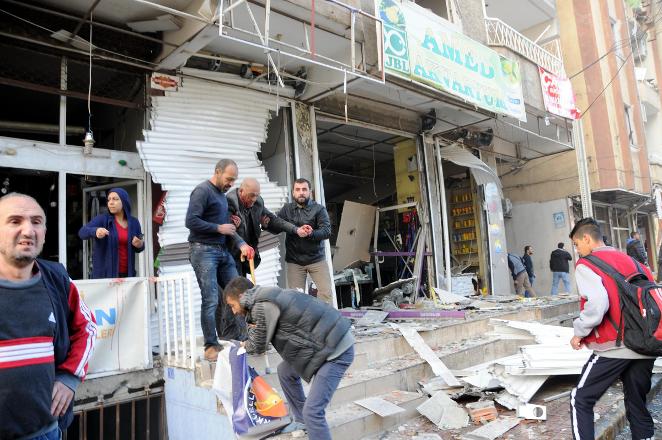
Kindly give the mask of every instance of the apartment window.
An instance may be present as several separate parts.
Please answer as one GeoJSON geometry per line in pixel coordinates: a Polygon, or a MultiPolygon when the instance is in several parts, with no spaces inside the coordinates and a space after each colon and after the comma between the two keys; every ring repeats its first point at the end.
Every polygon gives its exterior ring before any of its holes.
{"type": "Polygon", "coordinates": [[[448,3],[453,0],[414,0],[416,4],[424,8],[429,10],[435,14],[441,17],[450,21],[451,20],[449,12],[448,3]]]}
{"type": "Polygon", "coordinates": [[[620,28],[618,20],[614,19],[615,18],[610,17],[610,24],[612,36],[612,44],[615,49],[615,53],[618,58],[622,61],[624,60],[623,53],[623,47],[624,45],[619,33],[619,28],[620,28]]]}
{"type": "Polygon", "coordinates": [[[637,146],[635,131],[635,128],[633,116],[632,106],[625,104],[624,108],[626,123],[627,132],[628,134],[629,144],[632,148],[637,146]]]}

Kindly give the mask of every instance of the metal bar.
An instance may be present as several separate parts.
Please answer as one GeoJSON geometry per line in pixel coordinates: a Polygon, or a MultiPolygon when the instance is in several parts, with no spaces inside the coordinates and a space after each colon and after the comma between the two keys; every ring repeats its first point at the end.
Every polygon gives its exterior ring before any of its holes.
{"type": "MultiPolygon", "coordinates": [[[[151,416],[151,410],[150,406],[151,404],[151,396],[147,395],[149,396],[146,399],[146,427],[145,438],[146,440],[150,440],[151,416]]],[[[149,392],[149,388],[145,391],[149,392]]]]}
{"type": "Polygon", "coordinates": [[[271,0],[266,0],[265,7],[265,14],[264,35],[266,44],[268,47],[269,42],[270,20],[271,4],[271,0]]]}
{"type": "Polygon", "coordinates": [[[222,12],[221,13],[221,18],[218,20],[222,20],[222,16],[226,14],[225,13],[229,12],[233,9],[245,2],[247,0],[238,0],[230,5],[229,7],[225,8],[221,8],[222,12]]]}
{"type": "Polygon", "coordinates": [[[58,174],[58,250],[58,259],[60,263],[66,267],[67,263],[67,233],[66,229],[67,224],[66,220],[67,216],[66,202],[67,200],[66,187],[66,172],[60,171],[58,174]]]}
{"type": "Polygon", "coordinates": [[[187,361],[187,349],[186,326],[186,304],[183,287],[184,285],[183,280],[181,277],[177,282],[180,301],[180,312],[179,316],[180,320],[181,340],[182,365],[185,366],[187,361]]]}
{"type": "Polygon", "coordinates": [[[203,17],[191,14],[172,8],[145,0],[133,0],[133,1],[150,6],[155,8],[169,13],[175,15],[203,22],[209,24],[213,23],[203,17]]]}
{"type": "Polygon", "coordinates": [[[197,341],[195,333],[195,325],[193,300],[192,289],[192,280],[190,272],[186,274],[187,292],[186,296],[188,301],[189,332],[190,342],[190,366],[192,370],[195,370],[196,355],[197,349],[197,341]]]}
{"type": "MultiPolygon", "coordinates": [[[[375,213],[374,237],[373,242],[373,252],[376,253],[378,252],[378,244],[379,222],[380,211],[378,208],[375,213]]],[[[378,287],[380,288],[382,287],[381,278],[381,273],[380,268],[379,257],[375,257],[374,262],[375,260],[375,265],[377,277],[378,287]]]]}
{"type": "MultiPolygon", "coordinates": [[[[385,319],[393,320],[402,319],[428,319],[451,318],[460,318],[464,319],[466,315],[464,311],[450,310],[427,310],[423,311],[417,310],[398,310],[389,312],[385,319]]],[[[367,312],[363,310],[340,310],[341,315],[345,317],[356,319],[362,318],[367,312]]]]}
{"type": "Polygon", "coordinates": [[[120,440],[120,414],[121,414],[120,410],[120,406],[119,404],[115,404],[115,420],[116,424],[115,429],[115,440],[120,440]]]}
{"type": "Polygon", "coordinates": [[[172,323],[173,337],[174,359],[175,365],[179,365],[178,360],[179,362],[180,356],[179,341],[177,321],[177,299],[176,284],[176,280],[168,280],[168,288],[172,293],[172,323]]]}
{"type": "MultiPolygon", "coordinates": [[[[64,45],[52,44],[32,38],[24,37],[5,32],[0,32],[0,36],[4,36],[10,38],[55,49],[89,56],[88,52],[64,45]]],[[[154,70],[152,67],[129,61],[122,60],[122,59],[96,53],[92,56],[96,58],[120,63],[140,68],[141,69],[150,71],[154,70]]],[[[103,50],[100,47],[96,49],[103,50]]]]}
{"type": "MultiPolygon", "coordinates": [[[[60,95],[59,116],[59,142],[61,146],[65,146],[66,144],[67,127],[66,125],[67,121],[66,117],[67,115],[66,96],[60,95]]],[[[60,90],[67,90],[67,58],[63,56],[61,59],[60,76],[60,90]]]]}
{"type": "Polygon", "coordinates": [[[103,430],[104,424],[104,407],[100,405],[99,411],[100,411],[99,415],[100,419],[99,424],[99,440],[103,440],[104,436],[104,428],[103,430]]]}
{"type": "Polygon", "coordinates": [[[272,66],[276,75],[279,85],[284,88],[285,87],[279,72],[278,71],[278,67],[275,63],[269,51],[268,40],[265,39],[260,31],[259,26],[249,6],[246,2],[246,8],[249,16],[252,22],[258,37],[262,43],[264,49],[267,56],[268,61],[272,66]]]}
{"type": "MultiPolygon", "coordinates": [[[[8,78],[0,77],[0,84],[26,89],[39,92],[62,96],[67,96],[83,100],[87,100],[88,97],[85,93],[68,90],[62,90],[56,87],[46,86],[8,78]]],[[[140,104],[92,95],[90,98],[91,101],[127,108],[140,109],[144,108],[140,104]]]]}
{"type": "Polygon", "coordinates": [[[380,208],[377,210],[380,212],[385,212],[395,210],[399,210],[405,208],[409,208],[413,207],[417,208],[417,202],[408,202],[410,203],[401,204],[388,207],[380,208]]]}
{"type": "Polygon", "coordinates": [[[441,147],[438,138],[435,138],[435,148],[438,171],[438,181],[441,203],[441,213],[444,238],[444,257],[446,280],[445,286],[448,292],[452,292],[451,256],[450,247],[450,240],[448,212],[444,179],[443,164],[440,152],[441,147]]]}
{"type": "MultiPolygon", "coordinates": [[[[410,273],[412,276],[414,275],[408,264],[408,260],[405,260],[402,255],[397,255],[400,259],[403,263],[404,263],[405,267],[410,273]]],[[[398,249],[398,247],[386,229],[384,229],[384,233],[385,232],[387,237],[395,249],[398,249]]],[[[376,254],[378,253],[371,253],[371,255],[378,256],[387,256],[385,254],[389,252],[379,252],[379,255],[376,254]]],[[[400,252],[395,252],[398,253],[400,252]]]]}
{"type": "Polygon", "coordinates": [[[157,287],[156,292],[157,296],[156,300],[157,308],[158,319],[159,333],[159,353],[162,361],[162,363],[165,357],[165,349],[164,342],[165,338],[164,331],[164,322],[163,309],[164,305],[162,283],[157,280],[157,287]]]}
{"type": "Polygon", "coordinates": [[[87,440],[88,436],[87,435],[88,424],[87,423],[87,412],[83,412],[82,417],[83,415],[83,440],[87,440]]]}
{"type": "Polygon", "coordinates": [[[351,46],[350,50],[351,56],[351,68],[353,72],[356,68],[356,53],[355,42],[355,10],[351,10],[350,31],[350,42],[351,46]]]}
{"type": "Polygon", "coordinates": [[[135,440],[135,425],[136,421],[135,406],[136,401],[132,399],[131,404],[131,440],[135,440]]]}
{"type": "Polygon", "coordinates": [[[90,19],[91,15],[96,8],[100,2],[102,0],[95,0],[83,17],[80,19],[70,38],[70,41],[75,39],[82,27],[85,22],[90,19]]]}
{"type": "Polygon", "coordinates": [[[83,428],[83,418],[82,414],[80,415],[79,416],[78,422],[79,428],[79,440],[82,440],[84,431],[83,428]]]}
{"type": "Polygon", "coordinates": [[[170,303],[169,296],[169,284],[166,280],[164,283],[165,296],[164,294],[165,314],[165,321],[166,343],[166,353],[167,364],[170,365],[171,357],[171,351],[170,330],[169,301],[170,303]]]}
{"type": "MultiPolygon", "coordinates": [[[[370,254],[374,256],[387,257],[409,257],[416,256],[416,252],[411,252],[403,251],[401,252],[379,251],[377,252],[370,252],[370,254]]],[[[432,256],[434,253],[427,251],[422,254],[425,256],[432,256]]]]}

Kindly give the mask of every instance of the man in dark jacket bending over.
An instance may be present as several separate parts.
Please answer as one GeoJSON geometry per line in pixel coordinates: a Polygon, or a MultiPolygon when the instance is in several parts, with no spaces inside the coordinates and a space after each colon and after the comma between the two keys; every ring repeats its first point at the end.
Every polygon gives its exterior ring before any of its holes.
{"type": "Polygon", "coordinates": [[[279,380],[295,420],[282,431],[290,432],[302,429],[307,430],[309,439],[322,440],[332,440],[325,416],[325,410],[345,372],[354,359],[354,339],[350,329],[350,321],[340,315],[338,311],[317,299],[297,291],[275,287],[254,287],[248,279],[237,276],[224,289],[225,300],[235,314],[245,316],[247,323],[251,325],[248,332],[248,338],[243,344],[249,354],[264,353],[270,342],[284,360],[278,366],[279,380]],[[308,382],[312,382],[307,399],[301,383],[302,378],[308,382]]]}

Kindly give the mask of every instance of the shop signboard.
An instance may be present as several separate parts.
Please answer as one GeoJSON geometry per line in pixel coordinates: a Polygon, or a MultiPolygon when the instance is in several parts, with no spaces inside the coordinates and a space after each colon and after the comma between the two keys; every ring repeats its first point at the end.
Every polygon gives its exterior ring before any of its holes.
{"type": "Polygon", "coordinates": [[[88,377],[92,378],[151,368],[151,347],[149,341],[149,289],[148,280],[144,278],[125,278],[117,280],[109,279],[87,280],[75,280],[74,282],[90,311],[94,314],[97,325],[97,338],[94,350],[88,366],[88,377]]]}
{"type": "Polygon", "coordinates": [[[561,78],[547,71],[539,66],[539,71],[543,97],[546,110],[551,113],[565,118],[576,119],[580,118],[580,113],[576,107],[575,97],[573,91],[571,81],[567,78],[561,78]]]}
{"type": "Polygon", "coordinates": [[[506,115],[525,121],[526,119],[519,65],[516,61],[510,60],[491,49],[473,40],[457,30],[452,24],[412,2],[400,2],[396,0],[375,0],[377,10],[384,23],[384,60],[386,70],[390,73],[428,85],[458,97],[486,110],[506,115]]]}

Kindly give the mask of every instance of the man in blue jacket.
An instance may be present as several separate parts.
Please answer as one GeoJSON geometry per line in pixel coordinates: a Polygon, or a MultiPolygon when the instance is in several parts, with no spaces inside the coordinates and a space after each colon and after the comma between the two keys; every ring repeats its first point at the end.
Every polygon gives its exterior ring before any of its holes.
{"type": "Polygon", "coordinates": [[[46,231],[46,219],[44,211],[32,197],[15,192],[0,198],[0,311],[0,428],[0,439],[35,439],[60,440],[60,430],[66,429],[73,419],[72,411],[75,391],[85,376],[96,338],[96,325],[92,314],[83,301],[62,265],[36,258],[42,252],[46,231]]]}
{"type": "MultiPolygon", "coordinates": [[[[238,177],[238,168],[236,163],[229,159],[222,159],[216,165],[214,175],[208,180],[201,183],[192,191],[186,216],[186,226],[190,231],[188,239],[190,245],[189,258],[196,275],[202,298],[201,311],[201,324],[204,338],[205,352],[205,360],[216,361],[220,350],[218,337],[228,340],[241,338],[242,331],[231,311],[220,296],[219,283],[222,288],[238,275],[233,257],[228,249],[227,238],[235,235],[236,227],[231,223],[226,194],[238,177]],[[221,313],[222,321],[219,325],[222,333],[217,335],[217,326],[215,314],[218,305],[223,309],[221,313]]],[[[242,254],[249,258],[253,256],[253,249],[243,241],[238,244],[242,254]]]]}

